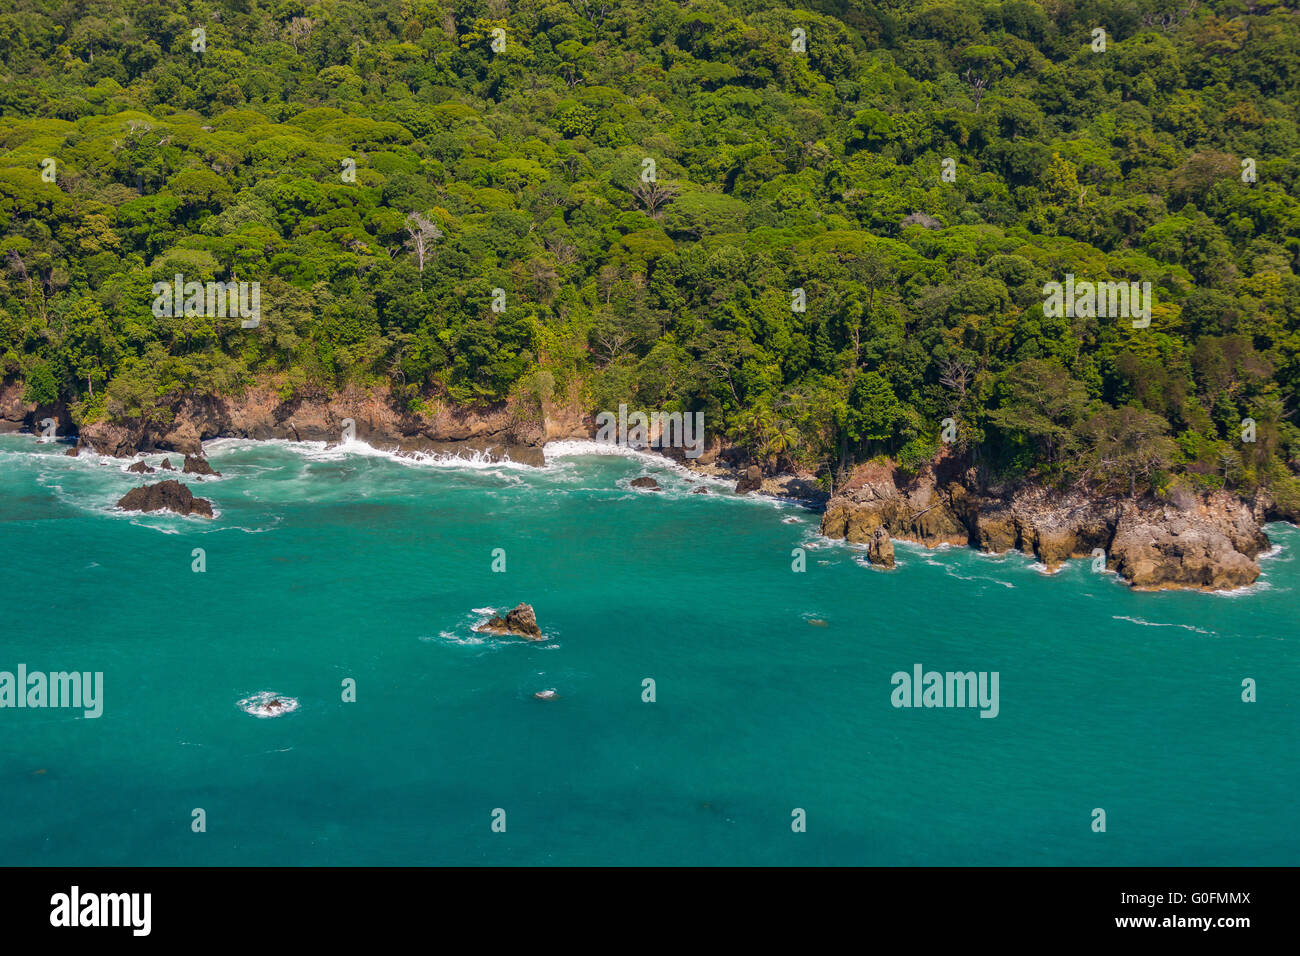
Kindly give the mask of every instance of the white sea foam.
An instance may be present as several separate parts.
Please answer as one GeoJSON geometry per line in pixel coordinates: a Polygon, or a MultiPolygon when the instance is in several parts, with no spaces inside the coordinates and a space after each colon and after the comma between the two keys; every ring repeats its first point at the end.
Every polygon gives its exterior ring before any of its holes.
{"type": "MultiPolygon", "coordinates": [[[[145,517],[157,519],[172,519],[193,520],[204,523],[208,523],[219,519],[222,512],[214,507],[212,518],[195,513],[188,515],[183,515],[164,509],[152,511],[128,510],[114,506],[109,513],[121,516],[128,516],[134,519],[145,517]]],[[[151,524],[144,524],[133,519],[132,524],[144,527],[158,527],[151,524]]],[[[166,533],[180,533],[177,529],[158,528],[166,533]]]]}
{"type": "Polygon", "coordinates": [[[591,440],[569,440],[547,442],[543,447],[543,453],[549,466],[553,459],[590,456],[612,456],[633,459],[697,481],[721,487],[730,487],[735,480],[699,473],[663,455],[650,451],[629,448],[625,446],[591,440]]]}
{"type": "Polygon", "coordinates": [[[489,470],[503,469],[534,470],[534,465],[491,457],[478,450],[466,453],[445,452],[433,453],[415,450],[407,451],[381,449],[356,439],[347,442],[333,443],[322,441],[297,441],[281,439],[218,438],[203,442],[205,454],[245,450],[270,444],[311,461],[341,461],[350,457],[383,459],[409,467],[429,467],[489,470]]]}
{"type": "Polygon", "coordinates": [[[1154,627],[1175,627],[1184,629],[1210,636],[1215,636],[1213,632],[1192,625],[1175,623],[1153,622],[1144,619],[1127,616],[1113,615],[1113,619],[1130,622],[1141,626],[1154,627]]]}
{"type": "Polygon", "coordinates": [[[867,559],[865,555],[858,555],[853,558],[853,561],[860,566],[876,572],[887,572],[904,566],[904,563],[896,560],[895,569],[874,565],[867,559]]]}
{"type": "MultiPolygon", "coordinates": [[[[274,527],[262,528],[251,528],[235,525],[221,528],[212,528],[210,533],[217,533],[229,531],[241,532],[248,534],[256,534],[269,533],[276,529],[274,527]]],[[[277,525],[283,521],[282,517],[274,514],[270,519],[277,525]]],[[[221,513],[214,508],[214,519],[221,513]]]]}
{"type": "Polygon", "coordinates": [[[592,456],[609,456],[624,457],[666,465],[677,465],[670,459],[653,451],[631,448],[618,444],[579,439],[567,439],[547,442],[543,447],[543,452],[548,462],[553,458],[592,456]]]}
{"type": "Polygon", "coordinates": [[[487,607],[471,609],[454,628],[439,631],[437,637],[421,636],[420,640],[426,642],[439,640],[463,646],[484,647],[494,649],[513,646],[528,646],[545,649],[555,649],[559,647],[550,635],[545,635],[545,643],[538,641],[528,641],[507,635],[478,631],[493,617],[503,613],[502,609],[487,607]]]}
{"type": "Polygon", "coordinates": [[[300,705],[298,699],[271,692],[261,692],[238,702],[237,706],[246,713],[261,718],[279,717],[297,710],[300,705]],[[279,707],[270,706],[272,701],[279,701],[279,707]]]}
{"type": "Polygon", "coordinates": [[[1236,589],[1222,589],[1210,591],[1211,595],[1233,599],[1250,597],[1265,591],[1273,590],[1271,583],[1261,579],[1248,586],[1236,589]]]}
{"type": "MultiPolygon", "coordinates": [[[[445,630],[439,632],[438,639],[463,646],[479,646],[489,644],[487,636],[478,634],[462,634],[455,631],[445,630]]],[[[420,641],[431,641],[435,639],[427,636],[421,636],[420,641]]]]}

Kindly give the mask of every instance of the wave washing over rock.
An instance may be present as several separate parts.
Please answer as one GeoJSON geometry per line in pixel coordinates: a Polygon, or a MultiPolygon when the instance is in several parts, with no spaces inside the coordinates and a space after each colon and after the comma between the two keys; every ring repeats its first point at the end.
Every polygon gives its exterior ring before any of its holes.
{"type": "Polygon", "coordinates": [[[271,692],[261,692],[238,702],[238,707],[246,713],[261,718],[270,718],[282,716],[297,710],[300,705],[298,699],[271,692]]]}

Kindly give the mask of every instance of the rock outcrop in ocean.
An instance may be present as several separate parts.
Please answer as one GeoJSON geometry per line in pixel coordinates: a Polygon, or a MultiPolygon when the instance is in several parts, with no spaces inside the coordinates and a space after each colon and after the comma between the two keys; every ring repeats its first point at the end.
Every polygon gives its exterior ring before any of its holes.
{"type": "Polygon", "coordinates": [[[519,636],[527,640],[540,641],[545,639],[538,625],[534,609],[526,603],[522,603],[506,613],[505,617],[495,616],[476,630],[481,632],[519,636]]]}
{"type": "Polygon", "coordinates": [[[215,470],[207,460],[200,455],[187,455],[184,459],[182,474],[192,474],[200,476],[208,476],[221,477],[221,473],[215,470]]]}
{"type": "Polygon", "coordinates": [[[213,509],[210,501],[194,496],[188,487],[176,480],[166,480],[153,485],[146,485],[131,490],[116,503],[118,507],[128,511],[154,512],[164,510],[183,515],[195,514],[209,518],[213,518],[213,509]]]}
{"type": "Polygon", "coordinates": [[[868,544],[867,553],[868,560],[871,564],[888,568],[895,568],[895,560],[894,547],[891,539],[884,527],[877,527],[874,531],[868,544]]]}

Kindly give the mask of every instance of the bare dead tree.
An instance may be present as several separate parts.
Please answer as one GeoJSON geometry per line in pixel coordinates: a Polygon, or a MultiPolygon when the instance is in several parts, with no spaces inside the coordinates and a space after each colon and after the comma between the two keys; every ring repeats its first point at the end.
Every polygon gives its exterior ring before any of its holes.
{"type": "Polygon", "coordinates": [[[605,365],[611,364],[625,353],[632,338],[631,334],[624,329],[612,325],[595,331],[593,335],[597,349],[594,350],[605,365]]]}
{"type": "Polygon", "coordinates": [[[416,255],[422,284],[422,274],[433,242],[442,237],[442,232],[433,222],[418,212],[412,212],[407,216],[405,224],[408,235],[407,245],[412,248],[416,255]]]}
{"type": "Polygon", "coordinates": [[[539,300],[548,303],[554,294],[555,284],[559,277],[558,273],[552,265],[544,259],[534,258],[527,265],[528,270],[535,294],[539,300]]]}
{"type": "Polygon", "coordinates": [[[1174,12],[1160,13],[1149,12],[1142,15],[1141,21],[1144,27],[1159,27],[1165,32],[1172,32],[1178,29],[1191,15],[1198,5],[1198,0],[1189,0],[1186,6],[1174,12]]]}
{"type": "Polygon", "coordinates": [[[951,390],[956,394],[956,407],[960,408],[965,399],[967,390],[974,376],[974,370],[965,362],[959,359],[950,358],[943,361],[941,368],[940,383],[951,390]]]}
{"type": "Polygon", "coordinates": [[[570,0],[571,5],[577,13],[595,25],[599,25],[608,15],[610,4],[609,0],[570,0]]]}
{"type": "Polygon", "coordinates": [[[299,43],[307,38],[314,28],[315,23],[310,17],[294,17],[289,22],[286,28],[286,32],[296,52],[300,52],[299,43]]]}
{"type": "Polygon", "coordinates": [[[598,292],[604,296],[605,304],[609,306],[614,290],[624,277],[622,269],[617,263],[609,263],[602,267],[598,272],[597,276],[598,292]]]}
{"type": "Polygon", "coordinates": [[[652,182],[638,182],[631,192],[639,200],[651,217],[657,219],[661,217],[664,207],[680,194],[678,188],[667,182],[650,181],[652,182]]]}
{"type": "Polygon", "coordinates": [[[1229,488],[1232,481],[1241,475],[1242,458],[1234,452],[1226,451],[1218,457],[1223,474],[1225,489],[1229,488]]]}
{"type": "Polygon", "coordinates": [[[555,236],[545,240],[545,247],[559,265],[564,266],[572,265],[577,259],[577,248],[561,236],[555,236]]]}
{"type": "Polygon", "coordinates": [[[969,67],[963,77],[971,88],[976,112],[979,111],[981,101],[984,95],[989,82],[987,78],[974,75],[972,70],[969,67]]]}

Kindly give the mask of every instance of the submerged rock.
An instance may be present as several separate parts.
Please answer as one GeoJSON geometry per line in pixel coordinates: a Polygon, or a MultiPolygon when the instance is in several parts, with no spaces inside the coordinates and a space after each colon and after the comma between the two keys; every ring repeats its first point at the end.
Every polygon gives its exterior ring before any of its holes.
{"type": "Polygon", "coordinates": [[[762,472],[758,465],[750,465],[745,474],[738,481],[735,490],[735,494],[746,494],[759,491],[762,485],[762,472]]]}
{"type": "Polygon", "coordinates": [[[631,487],[637,488],[641,488],[652,491],[658,491],[662,490],[660,486],[654,478],[649,476],[642,476],[631,480],[631,487]]]}
{"type": "Polygon", "coordinates": [[[509,611],[504,617],[495,616],[476,630],[482,632],[520,636],[527,640],[541,641],[545,639],[537,623],[536,616],[533,608],[524,602],[509,611]]]}
{"type": "Polygon", "coordinates": [[[188,474],[195,474],[201,476],[212,476],[221,477],[221,473],[215,470],[205,458],[191,455],[186,455],[184,459],[183,473],[188,474]]]}
{"type": "Polygon", "coordinates": [[[175,480],[166,480],[154,485],[147,485],[131,490],[116,503],[118,507],[128,511],[152,512],[166,510],[182,515],[196,514],[208,518],[213,518],[213,509],[210,501],[194,496],[188,487],[175,480]]]}
{"type": "Polygon", "coordinates": [[[553,689],[547,689],[535,693],[533,696],[537,699],[542,700],[552,700],[557,698],[558,696],[557,692],[553,689]]]}
{"type": "Polygon", "coordinates": [[[248,714],[261,718],[272,718],[282,716],[293,712],[299,708],[299,701],[295,698],[283,695],[278,695],[273,692],[262,692],[238,702],[239,708],[248,714]]]}
{"type": "Polygon", "coordinates": [[[699,487],[692,490],[690,494],[709,494],[707,487],[699,487]]]}

